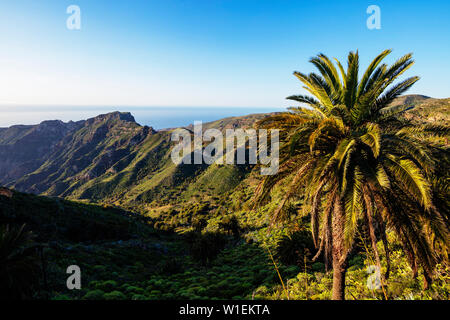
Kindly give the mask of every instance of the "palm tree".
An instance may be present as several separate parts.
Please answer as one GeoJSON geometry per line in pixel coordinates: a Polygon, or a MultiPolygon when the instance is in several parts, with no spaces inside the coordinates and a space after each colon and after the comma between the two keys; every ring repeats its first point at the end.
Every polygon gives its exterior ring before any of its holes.
{"type": "Polygon", "coordinates": [[[33,235],[31,231],[25,231],[25,225],[15,228],[8,225],[0,226],[0,300],[7,299],[24,299],[31,298],[33,286],[37,282],[39,269],[38,260],[36,253],[36,248],[33,241],[33,235]]]}
{"type": "Polygon", "coordinates": [[[448,220],[433,203],[433,193],[429,179],[435,173],[437,161],[432,156],[441,150],[442,144],[438,136],[449,133],[448,128],[429,125],[415,126],[397,115],[409,108],[408,106],[390,106],[392,101],[411,87],[419,78],[413,76],[395,84],[394,81],[413,65],[412,54],[406,54],[390,66],[381,62],[392,50],[385,50],[372,61],[363,76],[359,78],[359,52],[349,52],[347,71],[337,59],[336,66],[326,55],[320,54],[310,60],[320,73],[304,74],[300,72],[293,72],[311,95],[295,95],[287,98],[301,103],[305,106],[293,107],[287,112],[267,117],[258,123],[259,128],[276,128],[281,130],[280,168],[277,175],[266,177],[256,191],[255,205],[260,205],[269,198],[271,189],[279,183],[287,184],[286,193],[273,214],[273,223],[282,220],[284,207],[293,196],[304,195],[304,206],[310,214],[313,240],[318,250],[315,259],[322,254],[333,269],[333,282],[332,299],[345,299],[345,277],[348,256],[360,227],[366,226],[377,263],[380,267],[380,256],[376,244],[378,239],[383,241],[388,263],[389,259],[386,236],[386,230],[393,230],[401,241],[412,265],[422,267],[428,284],[436,261],[431,239],[439,239],[444,246],[448,246],[448,220]]]}

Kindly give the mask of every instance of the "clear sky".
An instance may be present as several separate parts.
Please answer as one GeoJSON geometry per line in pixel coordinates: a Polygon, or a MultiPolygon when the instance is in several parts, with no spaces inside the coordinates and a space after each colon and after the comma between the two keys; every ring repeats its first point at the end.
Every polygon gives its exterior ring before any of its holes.
{"type": "Polygon", "coordinates": [[[418,93],[440,98],[449,96],[450,52],[450,0],[371,1],[333,0],[168,0],[149,1],[101,0],[53,0],[1,0],[0,7],[0,104],[60,105],[163,106],[222,106],[277,107],[290,105],[285,96],[301,92],[300,83],[291,75],[294,70],[309,72],[314,69],[308,62],[310,57],[320,52],[345,61],[347,51],[359,49],[363,67],[383,49],[390,48],[394,50],[389,61],[409,52],[414,52],[416,64],[407,75],[420,75],[421,79],[409,93],[418,93]],[[66,28],[67,8],[72,3],[81,8],[81,30],[70,30],[66,28]],[[368,5],[377,4],[381,10],[381,30],[369,30],[366,25],[368,5]]]}

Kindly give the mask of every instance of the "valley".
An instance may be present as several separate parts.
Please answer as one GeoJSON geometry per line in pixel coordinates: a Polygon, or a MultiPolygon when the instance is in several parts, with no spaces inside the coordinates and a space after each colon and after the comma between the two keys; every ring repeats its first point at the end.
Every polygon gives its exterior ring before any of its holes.
{"type": "MultiPolygon", "coordinates": [[[[45,121],[37,125],[15,126],[0,129],[0,186],[0,222],[4,224],[23,225],[36,236],[33,240],[41,255],[35,266],[40,275],[33,292],[16,292],[40,299],[317,299],[329,299],[332,279],[323,257],[313,261],[316,252],[311,239],[309,218],[300,209],[303,202],[302,194],[291,202],[285,212],[288,217],[285,223],[270,226],[271,215],[286,192],[286,184],[278,184],[270,195],[270,200],[259,207],[254,207],[254,195],[262,180],[257,166],[246,164],[237,165],[213,164],[175,165],[169,156],[175,145],[170,138],[171,130],[158,130],[137,124],[130,113],[113,112],[78,122],[45,121]],[[83,273],[83,289],[70,291],[65,288],[65,267],[74,264],[79,265],[83,273]]],[[[448,275],[443,265],[438,267],[441,277],[430,290],[416,290],[420,282],[412,281],[410,269],[400,247],[393,245],[391,259],[395,262],[391,272],[390,295],[395,299],[411,293],[415,298],[448,299],[448,275]]],[[[426,122],[449,125],[449,99],[434,99],[422,96],[403,96],[392,105],[409,105],[414,108],[404,114],[408,121],[426,122]]],[[[367,267],[371,258],[365,247],[363,235],[350,256],[348,276],[350,282],[349,297],[354,299],[383,298],[382,291],[372,291],[366,287],[367,267]]],[[[203,130],[213,128],[222,131],[234,128],[252,128],[266,114],[253,114],[247,116],[227,118],[203,124],[203,130]]]]}

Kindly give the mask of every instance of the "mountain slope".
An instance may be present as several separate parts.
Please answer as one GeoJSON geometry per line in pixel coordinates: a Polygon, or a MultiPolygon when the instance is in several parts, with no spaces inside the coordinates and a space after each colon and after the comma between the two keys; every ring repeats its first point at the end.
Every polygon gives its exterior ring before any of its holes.
{"type": "MultiPolygon", "coordinates": [[[[296,257],[289,267],[280,263],[276,272],[264,249],[273,248],[277,262],[276,248],[282,239],[298,248],[298,242],[292,242],[290,230],[309,229],[308,221],[297,214],[303,199],[294,199],[287,210],[292,219],[269,229],[270,216],[285,191],[285,185],[278,185],[271,194],[271,201],[261,208],[253,208],[253,195],[262,175],[251,166],[221,165],[175,165],[170,158],[173,144],[170,140],[171,130],[155,131],[151,128],[138,125],[130,114],[117,112],[74,123],[46,122],[36,126],[16,126],[0,129],[1,172],[0,182],[16,189],[51,196],[31,195],[0,187],[0,224],[19,225],[23,223],[37,235],[37,240],[51,264],[48,270],[49,288],[39,292],[38,297],[98,299],[128,299],[277,298],[283,297],[278,275],[289,280],[289,289],[298,293],[291,298],[329,299],[327,289],[332,281],[321,260],[314,263],[296,257]],[[83,290],[67,290],[65,286],[67,265],[78,264],[83,270],[83,290]],[[214,254],[205,260],[211,248],[214,254]],[[301,273],[299,266],[309,270],[301,273]],[[302,287],[306,283],[310,289],[302,287]]],[[[435,99],[419,96],[399,98],[398,103],[416,106],[404,115],[413,121],[449,123],[449,99],[435,99]]],[[[362,250],[351,259],[348,273],[358,298],[373,298],[373,292],[366,287],[368,259],[361,255],[362,250]]],[[[202,125],[204,129],[215,128],[221,130],[252,127],[265,114],[222,119],[202,125]]],[[[424,291],[411,281],[411,274],[394,270],[389,285],[399,292],[424,291]]],[[[392,266],[406,266],[403,252],[394,251],[392,266]]],[[[439,297],[449,298],[445,290],[439,297]]],[[[443,287],[445,279],[436,285],[443,287]]]]}
{"type": "Polygon", "coordinates": [[[58,149],[58,144],[65,136],[81,127],[81,122],[75,122],[64,123],[61,121],[45,121],[40,124],[35,126],[28,126],[20,125],[0,129],[0,167],[0,183],[7,184],[16,181],[25,175],[32,172],[37,169],[47,160],[49,155],[58,149]]]}
{"type": "MultiPolygon", "coordinates": [[[[4,174],[0,176],[0,183],[25,192],[93,201],[101,201],[114,202],[124,206],[155,201],[164,202],[176,201],[182,192],[187,199],[193,193],[187,189],[190,184],[195,190],[195,181],[202,175],[223,177],[222,186],[216,193],[231,189],[239,183],[248,168],[234,166],[224,167],[201,165],[175,165],[170,158],[172,148],[175,144],[170,141],[171,130],[155,131],[151,128],[137,124],[131,114],[115,112],[75,123],[56,123],[61,127],[61,131],[41,130],[45,123],[35,126],[13,127],[0,130],[0,150],[4,150],[4,160],[2,164],[4,174]],[[33,131],[40,131],[42,137],[37,139],[31,148],[23,145],[23,140],[33,131]],[[28,164],[28,169],[13,175],[18,169],[8,170],[8,165],[11,161],[21,165],[28,164]],[[9,156],[7,148],[22,150],[29,150],[30,154],[13,153],[9,156]],[[40,146],[39,140],[45,141],[46,150],[36,153],[40,146]],[[32,154],[40,155],[35,158],[32,154]],[[59,134],[50,134],[54,131],[59,134]]],[[[264,114],[228,118],[204,124],[204,130],[214,127],[223,131],[238,126],[242,128],[251,127],[255,121],[265,116],[264,114]]]]}
{"type": "MultiPolygon", "coordinates": [[[[114,112],[83,121],[64,123],[60,121],[47,121],[35,126],[16,126],[0,129],[0,183],[21,191],[98,202],[107,202],[126,207],[157,207],[186,202],[193,198],[218,200],[234,190],[248,175],[251,170],[251,166],[195,165],[175,165],[170,158],[171,149],[175,144],[170,141],[171,130],[156,131],[149,127],[137,124],[131,114],[127,113],[114,112]]],[[[405,117],[417,121],[437,122],[444,124],[449,122],[450,99],[435,99],[418,95],[400,96],[393,105],[410,105],[415,107],[406,113],[405,117]]],[[[256,121],[267,115],[255,114],[241,117],[231,117],[203,124],[203,129],[216,128],[223,132],[227,129],[252,127],[256,121]]],[[[186,128],[193,129],[192,124],[186,128]]]]}
{"type": "Polygon", "coordinates": [[[45,193],[51,195],[61,195],[74,184],[89,180],[103,173],[130,152],[130,148],[143,140],[146,136],[154,133],[152,128],[138,126],[131,114],[114,112],[110,114],[98,116],[80,123],[73,129],[68,131],[61,137],[46,136],[48,140],[58,138],[60,140],[51,140],[53,144],[51,149],[39,159],[42,163],[37,170],[24,175],[13,183],[5,183],[9,185],[13,185],[19,190],[36,193],[45,193]]]}

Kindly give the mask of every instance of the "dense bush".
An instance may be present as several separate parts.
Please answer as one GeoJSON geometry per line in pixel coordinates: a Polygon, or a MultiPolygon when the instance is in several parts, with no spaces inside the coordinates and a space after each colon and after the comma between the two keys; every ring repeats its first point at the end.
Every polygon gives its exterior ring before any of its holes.
{"type": "Polygon", "coordinates": [[[201,262],[201,264],[205,266],[210,264],[214,259],[224,248],[227,242],[227,240],[225,236],[219,233],[208,232],[203,234],[199,233],[194,236],[190,243],[190,252],[193,258],[201,262]]]}
{"type": "Polygon", "coordinates": [[[88,291],[83,297],[83,299],[88,300],[103,300],[105,292],[101,290],[97,289],[94,290],[90,291],[88,291]]]}
{"type": "Polygon", "coordinates": [[[232,216],[227,216],[219,223],[219,227],[224,231],[232,235],[236,239],[240,237],[242,229],[240,224],[239,221],[235,215],[230,215],[232,216]]]}
{"type": "Polygon", "coordinates": [[[121,292],[119,291],[111,291],[113,292],[105,293],[104,296],[105,300],[124,300],[128,298],[121,292]]]}
{"type": "Polygon", "coordinates": [[[283,263],[289,265],[297,265],[303,267],[307,264],[309,264],[311,259],[314,255],[315,251],[313,240],[310,232],[306,230],[300,230],[284,236],[278,241],[275,252],[275,256],[283,263]]]}
{"type": "Polygon", "coordinates": [[[33,234],[29,231],[25,229],[25,225],[21,226],[0,225],[0,299],[28,299],[32,297],[33,291],[38,284],[37,280],[39,272],[37,249],[36,245],[33,240],[33,234]]]}
{"type": "MultiPolygon", "coordinates": [[[[188,211],[170,209],[158,222],[173,229],[173,225],[181,226],[182,233],[153,231],[144,220],[128,217],[126,212],[112,208],[64,202],[63,206],[68,218],[64,218],[54,200],[31,196],[32,203],[27,203],[27,198],[19,193],[19,201],[0,198],[0,218],[17,221],[30,219],[39,239],[45,243],[44,258],[48,263],[47,272],[48,288],[44,288],[40,272],[38,276],[41,286],[33,291],[34,296],[53,299],[75,299],[102,300],[131,299],[135,300],[154,299],[286,299],[330,299],[331,274],[326,272],[322,261],[310,262],[311,255],[315,254],[310,234],[306,229],[285,235],[288,224],[272,230],[268,236],[267,213],[271,207],[255,211],[236,212],[231,215],[226,207],[220,208],[220,213],[212,213],[212,207],[196,204],[187,204],[188,211]],[[74,223],[86,242],[72,241],[68,224],[76,220],[76,215],[83,215],[88,221],[97,219],[113,230],[128,230],[109,238],[83,229],[83,223],[74,223]],[[83,289],[68,291],[62,278],[66,276],[66,267],[72,264],[79,264],[83,271],[83,289]],[[262,250],[261,243],[266,243],[272,248],[279,273],[287,289],[283,289],[278,273],[266,250],[262,250]],[[247,241],[233,241],[230,236],[238,236],[247,241]],[[36,205],[37,215],[33,215],[30,208],[36,205]],[[128,227],[115,229],[120,223],[128,227]],[[305,256],[307,267],[304,271],[305,256]]],[[[386,292],[389,299],[449,299],[449,270],[445,262],[438,266],[434,281],[428,290],[424,290],[422,273],[415,279],[401,248],[393,240],[391,276],[386,284],[386,292]]],[[[367,266],[371,263],[366,251],[357,250],[350,258],[346,294],[348,299],[383,299],[382,290],[371,291],[367,287],[367,266]]],[[[387,261],[382,260],[384,273],[387,261]]]]}

